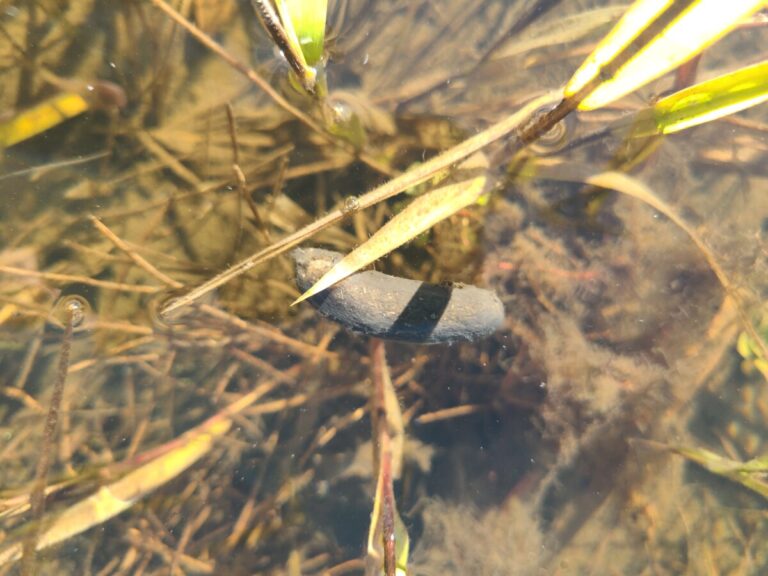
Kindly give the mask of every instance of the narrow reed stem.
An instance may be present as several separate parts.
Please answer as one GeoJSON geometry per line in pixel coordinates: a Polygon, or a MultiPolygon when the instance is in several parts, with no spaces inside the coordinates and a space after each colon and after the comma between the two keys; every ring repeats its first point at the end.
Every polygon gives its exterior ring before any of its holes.
{"type": "Polygon", "coordinates": [[[44,425],[40,454],[36,468],[32,491],[30,495],[30,522],[31,530],[24,542],[22,555],[21,572],[22,576],[34,576],[36,572],[36,548],[41,526],[41,522],[45,507],[45,493],[46,483],[51,461],[56,430],[69,364],[73,327],[76,317],[81,311],[74,307],[79,305],[74,300],[64,305],[65,317],[65,330],[60,351],[57,375],[49,408],[44,425]]]}

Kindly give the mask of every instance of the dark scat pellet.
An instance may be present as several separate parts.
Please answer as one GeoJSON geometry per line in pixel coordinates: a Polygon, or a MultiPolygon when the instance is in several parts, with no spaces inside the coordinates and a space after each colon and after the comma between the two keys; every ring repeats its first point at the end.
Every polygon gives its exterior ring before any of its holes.
{"type": "MultiPolygon", "coordinates": [[[[355,331],[380,338],[430,344],[458,341],[472,341],[491,334],[504,325],[504,306],[494,292],[469,285],[437,285],[388,275],[373,271],[365,271],[353,275],[309,300],[323,315],[355,331]]],[[[339,253],[323,249],[310,248],[293,250],[298,288],[304,292],[343,256],[339,253]]]]}

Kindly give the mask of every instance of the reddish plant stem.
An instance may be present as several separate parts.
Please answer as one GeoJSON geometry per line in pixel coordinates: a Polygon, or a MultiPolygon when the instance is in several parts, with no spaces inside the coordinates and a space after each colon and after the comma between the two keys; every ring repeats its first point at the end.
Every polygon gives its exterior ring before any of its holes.
{"type": "Polygon", "coordinates": [[[384,383],[384,372],[387,368],[384,341],[377,339],[372,339],[370,349],[372,359],[374,388],[372,416],[374,428],[375,448],[374,460],[381,480],[381,533],[384,556],[384,570],[385,576],[396,576],[395,503],[392,472],[392,455],[391,440],[387,419],[384,383]]]}

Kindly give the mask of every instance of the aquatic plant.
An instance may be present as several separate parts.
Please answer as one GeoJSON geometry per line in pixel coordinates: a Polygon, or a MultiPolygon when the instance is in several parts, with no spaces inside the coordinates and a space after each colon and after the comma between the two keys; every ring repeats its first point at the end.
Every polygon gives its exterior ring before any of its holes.
{"type": "MultiPolygon", "coordinates": [[[[605,560],[610,545],[630,547],[625,564],[678,574],[704,554],[680,560],[687,539],[677,517],[700,509],[663,499],[687,488],[638,456],[633,438],[686,436],[693,396],[741,394],[753,434],[723,423],[706,427],[729,457],[665,441],[687,459],[748,487],[762,473],[759,390],[754,382],[728,387],[728,359],[740,331],[739,351],[757,366],[766,353],[751,324],[760,267],[748,278],[723,246],[702,222],[749,222],[733,241],[742,263],[762,253],[752,239],[760,206],[743,183],[759,184],[762,126],[741,116],[722,121],[750,146],[724,136],[697,148],[697,162],[719,162],[739,173],[732,195],[727,174],[701,182],[689,205],[657,189],[686,169],[664,146],[676,143],[664,135],[759,103],[765,96],[764,63],[722,73],[694,87],[697,61],[678,63],[673,94],[609,106],[590,95],[616,81],[640,42],[600,43],[579,74],[570,73],[624,6],[536,21],[563,2],[534,2],[509,22],[509,3],[443,3],[433,39],[407,27],[420,3],[389,4],[382,15],[339,2],[331,24],[343,44],[346,24],[362,47],[378,46],[370,21],[396,19],[397,37],[413,39],[412,62],[382,65],[383,50],[354,54],[353,86],[370,69],[382,79],[364,94],[319,85],[313,73],[324,65],[325,3],[302,3],[318,11],[304,23],[300,2],[255,2],[273,9],[264,35],[246,3],[197,1],[174,6],[153,0],[169,21],[144,2],[94,6],[90,22],[114,16],[114,35],[102,45],[92,28],[88,39],[125,90],[106,110],[86,97],[94,81],[45,84],[39,51],[57,72],[81,73],[54,53],[62,41],[77,62],[78,27],[49,16],[63,7],[37,1],[20,29],[4,14],[21,110],[5,124],[8,170],[0,256],[3,383],[0,560],[65,571],[70,561],[80,570],[305,573],[362,569],[387,575],[403,573],[415,559],[424,573],[467,572],[454,550],[466,551],[477,571],[552,569],[566,549],[591,551],[568,565],[615,568],[624,558],[605,560]],[[361,339],[288,304],[297,297],[291,262],[274,257],[309,239],[351,254],[324,284],[378,278],[383,286],[456,277],[494,286],[508,312],[501,331],[471,345],[426,349],[361,339]],[[430,58],[484,4],[490,4],[484,54],[453,52],[447,72],[432,66],[430,58]],[[513,90],[499,90],[510,68],[565,69],[557,90],[541,94],[529,77],[513,90]],[[54,313],[59,288],[90,298],[94,311],[76,328],[54,313]],[[448,94],[435,109],[474,116],[471,122],[447,121],[408,103],[448,94]],[[47,555],[42,549],[68,539],[85,556],[47,555]],[[357,271],[402,245],[387,263],[389,274],[357,271]],[[62,418],[36,443],[48,406],[62,418]],[[51,151],[51,162],[24,166],[24,153],[51,151]],[[42,42],[41,10],[60,36],[42,42]],[[491,513],[432,496],[459,494],[491,513]],[[179,25],[204,44],[206,52],[180,40],[179,25]],[[237,260],[239,264],[195,290],[190,287],[237,260]],[[501,555],[510,549],[522,559],[513,568],[501,555]],[[734,163],[734,149],[759,155],[734,163]],[[458,92],[477,99],[470,107],[453,97],[458,92]],[[723,215],[723,198],[735,198],[731,214],[723,215]],[[77,103],[73,113],[55,108],[61,101],[77,103]],[[587,134],[571,134],[576,114],[587,134]],[[49,120],[29,121],[40,108],[49,120]],[[450,266],[446,248],[460,254],[450,266]]],[[[679,20],[671,13],[627,17],[649,49],[679,20]]],[[[735,522],[744,548],[763,541],[759,527],[735,522]]],[[[740,555],[743,567],[758,563],[758,549],[740,555]]],[[[759,4],[736,3],[734,19],[759,4]]],[[[334,301],[331,316],[343,322],[343,304],[334,301]]],[[[330,298],[320,285],[311,299],[330,298]]]]}

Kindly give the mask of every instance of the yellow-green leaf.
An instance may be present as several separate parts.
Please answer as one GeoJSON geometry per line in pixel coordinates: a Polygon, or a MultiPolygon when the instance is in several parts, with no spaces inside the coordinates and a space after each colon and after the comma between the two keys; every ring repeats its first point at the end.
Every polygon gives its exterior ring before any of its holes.
{"type": "Polygon", "coordinates": [[[389,221],[364,243],[347,255],[333,267],[293,304],[296,304],[328,288],[402,245],[446,218],[477,201],[485,190],[487,179],[484,175],[468,180],[438,188],[420,196],[389,221]]]}
{"type": "Polygon", "coordinates": [[[410,542],[407,530],[399,514],[395,509],[394,521],[395,519],[395,543],[396,573],[397,576],[407,576],[407,566],[409,554],[410,542]]]}
{"type": "Polygon", "coordinates": [[[657,102],[653,108],[659,132],[670,133],[708,122],[759,104],[768,100],[768,60],[698,84],[675,93],[657,102]]]}
{"type": "Polygon", "coordinates": [[[581,100],[579,107],[586,110],[599,108],[640,87],[683,63],[709,46],[750,15],[764,6],[764,0],[688,0],[637,0],[615,27],[602,41],[571,78],[565,90],[566,97],[579,96],[581,100]]]}
{"type": "Polygon", "coordinates": [[[21,112],[5,122],[0,123],[0,148],[10,146],[33,137],[58,125],[63,122],[84,112],[89,108],[89,103],[84,97],[76,93],[63,93],[52,97],[28,109],[21,112]]]}
{"type": "Polygon", "coordinates": [[[757,458],[743,463],[723,457],[713,452],[699,448],[674,447],[670,449],[688,460],[697,464],[710,472],[740,484],[746,488],[755,492],[768,500],[768,483],[763,479],[768,469],[768,458],[764,457],[757,458]]]}
{"type": "Polygon", "coordinates": [[[308,65],[315,66],[322,58],[323,54],[327,7],[327,0],[278,0],[277,5],[284,25],[303,54],[308,65]]]}

